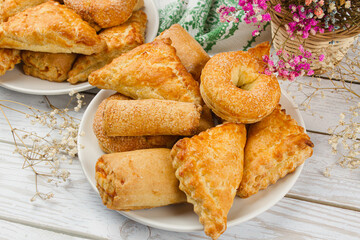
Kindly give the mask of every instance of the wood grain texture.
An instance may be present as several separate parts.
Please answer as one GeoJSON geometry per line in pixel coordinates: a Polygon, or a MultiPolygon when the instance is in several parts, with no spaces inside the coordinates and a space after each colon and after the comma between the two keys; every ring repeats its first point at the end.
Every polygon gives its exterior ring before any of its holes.
{"type": "MultiPolygon", "coordinates": [[[[339,117],[340,113],[350,114],[349,108],[354,106],[359,103],[359,98],[351,98],[355,96],[344,90],[336,91],[328,88],[334,88],[334,84],[342,86],[341,82],[337,81],[333,83],[328,80],[321,80],[319,83],[315,78],[301,77],[296,82],[282,81],[280,83],[283,90],[287,92],[290,96],[294,97],[293,101],[298,105],[305,123],[307,130],[319,132],[327,133],[329,127],[333,127],[338,125],[339,117]],[[307,103],[308,96],[311,96],[310,108],[303,110],[306,106],[302,106],[303,102],[307,103]],[[313,95],[315,88],[321,88],[324,90],[320,90],[315,94],[313,95]],[[300,87],[298,83],[303,84],[300,87]],[[310,84],[313,86],[306,86],[310,84]]],[[[352,88],[355,92],[360,93],[360,85],[356,84],[352,84],[352,88]]]]}
{"type": "Polygon", "coordinates": [[[0,239],[12,239],[23,240],[27,239],[46,240],[52,239],[53,240],[60,240],[64,239],[73,240],[80,240],[85,238],[81,238],[68,235],[45,230],[28,226],[3,220],[0,220],[0,224],[1,234],[0,239]]]}
{"type": "MultiPolygon", "coordinates": [[[[1,189],[0,194],[0,218],[15,221],[20,221],[31,226],[43,228],[60,232],[68,232],[73,235],[91,238],[128,239],[201,239],[206,237],[203,233],[176,233],[158,230],[134,223],[114,211],[108,210],[103,206],[99,197],[91,188],[83,174],[78,161],[74,161],[72,165],[67,166],[71,174],[71,182],[61,187],[49,186],[44,179],[40,179],[39,184],[40,190],[46,192],[53,191],[56,197],[48,201],[41,201],[29,202],[34,190],[34,178],[30,170],[21,169],[22,159],[8,151],[12,145],[0,144],[0,163],[2,174],[0,180],[1,189]],[[147,236],[151,237],[139,238],[135,236],[147,236]]],[[[356,239],[352,236],[360,236],[360,230],[355,226],[360,223],[359,212],[291,199],[285,198],[275,206],[251,221],[229,228],[221,239],[236,239],[249,238],[253,239],[276,238],[284,239],[288,236],[301,239],[305,230],[308,239],[356,239]]],[[[350,191],[355,189],[358,183],[354,182],[354,186],[343,195],[351,195],[350,191]]],[[[329,195],[327,189],[322,189],[324,199],[329,195]]],[[[307,190],[311,189],[310,196],[314,192],[307,184],[307,190]]],[[[354,198],[359,195],[355,191],[354,198]]],[[[297,191],[303,191],[299,186],[297,191]]],[[[323,181],[329,180],[325,176],[323,181]]],[[[306,178],[305,173],[301,177],[306,178]]],[[[306,189],[306,185],[301,187],[306,189]]]]}

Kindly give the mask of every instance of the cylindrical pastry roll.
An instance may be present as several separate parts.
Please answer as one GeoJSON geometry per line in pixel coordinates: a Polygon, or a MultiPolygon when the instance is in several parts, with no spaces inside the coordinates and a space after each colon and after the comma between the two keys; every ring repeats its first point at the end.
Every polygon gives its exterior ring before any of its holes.
{"type": "Polygon", "coordinates": [[[171,148],[178,138],[178,136],[172,136],[170,135],[166,136],[162,135],[154,136],[122,136],[110,137],[105,134],[103,124],[103,119],[104,111],[106,103],[110,100],[129,100],[129,98],[117,93],[103,100],[99,106],[94,117],[93,128],[94,133],[98,140],[100,148],[107,153],[118,152],[122,152],[142,149],[153,148],[171,148]]]}
{"type": "Polygon", "coordinates": [[[199,126],[201,107],[192,103],[152,99],[146,99],[144,100],[128,100],[124,101],[120,100],[109,100],[105,106],[104,117],[104,128],[106,136],[134,136],[157,135],[191,135],[195,134],[199,126]]]}
{"type": "Polygon", "coordinates": [[[200,79],[201,72],[207,62],[210,58],[209,56],[199,43],[183,28],[178,24],[174,24],[168,29],[161,33],[156,39],[170,38],[172,42],[172,46],[176,49],[176,54],[180,59],[182,63],[188,72],[192,74],[195,80],[199,81],[200,79]]]}
{"type": "Polygon", "coordinates": [[[104,204],[110,209],[119,210],[132,210],[157,207],[179,203],[186,202],[186,197],[184,193],[179,190],[179,183],[175,175],[175,171],[172,165],[172,161],[170,157],[170,150],[163,148],[139,150],[127,152],[107,154],[100,157],[96,165],[96,175],[97,187],[104,204]]]}

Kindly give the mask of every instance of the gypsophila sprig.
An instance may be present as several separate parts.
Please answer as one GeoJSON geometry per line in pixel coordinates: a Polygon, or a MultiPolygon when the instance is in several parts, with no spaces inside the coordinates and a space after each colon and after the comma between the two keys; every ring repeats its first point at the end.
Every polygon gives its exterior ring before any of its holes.
{"type": "MultiPolygon", "coordinates": [[[[311,68],[311,63],[314,58],[311,52],[304,49],[302,45],[299,46],[300,55],[290,54],[285,50],[281,49],[276,52],[276,56],[278,57],[278,61],[275,62],[272,55],[268,56],[267,55],[263,56],[263,61],[269,65],[265,70],[264,74],[270,75],[274,73],[278,73],[278,78],[280,79],[294,81],[295,78],[306,75],[312,76],[314,72],[311,68]]],[[[322,61],[324,60],[324,55],[320,55],[319,60],[322,61]]]]}
{"type": "Polygon", "coordinates": [[[45,193],[40,190],[38,182],[39,178],[43,178],[50,184],[57,186],[65,184],[69,181],[70,172],[62,166],[66,163],[71,164],[73,159],[77,153],[77,138],[80,120],[70,115],[71,111],[78,112],[84,104],[83,100],[85,96],[71,91],[70,95],[71,97],[66,107],[62,109],[56,107],[50,103],[49,99],[45,97],[46,102],[51,110],[45,111],[18,102],[7,100],[0,100],[0,110],[9,126],[15,146],[14,153],[21,155],[24,160],[22,167],[24,169],[31,169],[34,174],[35,184],[35,193],[31,200],[34,201],[38,198],[45,200],[54,197],[53,192],[45,193]],[[37,125],[44,129],[43,133],[32,132],[27,130],[16,128],[12,124],[5,111],[12,111],[22,115],[28,120],[30,125],[37,125]],[[76,100],[75,107],[70,108],[76,100]]]}

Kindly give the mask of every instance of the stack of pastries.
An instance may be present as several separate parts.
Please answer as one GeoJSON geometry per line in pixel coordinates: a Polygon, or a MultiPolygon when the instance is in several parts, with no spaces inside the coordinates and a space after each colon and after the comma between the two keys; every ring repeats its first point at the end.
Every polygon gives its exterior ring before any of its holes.
{"type": "Polygon", "coordinates": [[[143,5],[143,0],[121,0],[117,1],[105,0],[68,0],[64,1],[42,0],[1,0],[0,5],[0,75],[4,75],[7,70],[12,70],[17,63],[23,62],[23,70],[25,74],[49,81],[60,82],[67,81],[72,84],[86,81],[90,73],[104,66],[120,55],[144,43],[144,39],[147,17],[141,9],[143,5]]]}
{"type": "Polygon", "coordinates": [[[279,104],[281,92],[276,77],[263,74],[266,67],[262,60],[262,55],[269,55],[270,43],[262,43],[246,52],[241,51],[218,54],[210,58],[197,42],[177,23],[165,31],[151,43],[144,44],[116,58],[110,63],[89,75],[89,83],[99,88],[115,90],[117,93],[105,99],[99,106],[94,119],[93,128],[101,148],[106,154],[100,157],[95,167],[97,187],[104,204],[110,209],[119,210],[132,210],[157,207],[186,202],[193,204],[194,210],[204,228],[205,233],[213,239],[217,239],[226,229],[227,216],[235,197],[247,198],[292,172],[313,154],[313,144],[303,128],[283,110],[279,104]]]}

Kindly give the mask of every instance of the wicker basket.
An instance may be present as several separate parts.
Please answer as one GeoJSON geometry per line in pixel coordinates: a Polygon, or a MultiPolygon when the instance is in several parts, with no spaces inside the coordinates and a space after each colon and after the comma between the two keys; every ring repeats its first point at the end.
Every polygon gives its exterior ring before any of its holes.
{"type": "MultiPolygon", "coordinates": [[[[275,49],[279,50],[281,48],[293,54],[300,54],[299,45],[302,44],[305,49],[311,51],[313,55],[316,59],[313,60],[311,67],[315,72],[315,74],[320,74],[325,72],[328,70],[318,60],[319,56],[326,53],[326,62],[330,61],[334,67],[336,65],[342,60],[354,41],[357,35],[360,34],[360,27],[354,26],[346,30],[339,30],[332,32],[326,32],[322,34],[318,33],[315,35],[310,35],[306,40],[300,37],[290,41],[289,35],[285,28],[285,24],[292,21],[290,12],[284,12],[284,9],[279,13],[270,8],[270,13],[272,18],[271,23],[272,36],[275,49]],[[329,43],[333,41],[333,45],[329,43]]],[[[276,0],[271,0],[271,5],[275,5],[281,1],[276,0]]]]}

